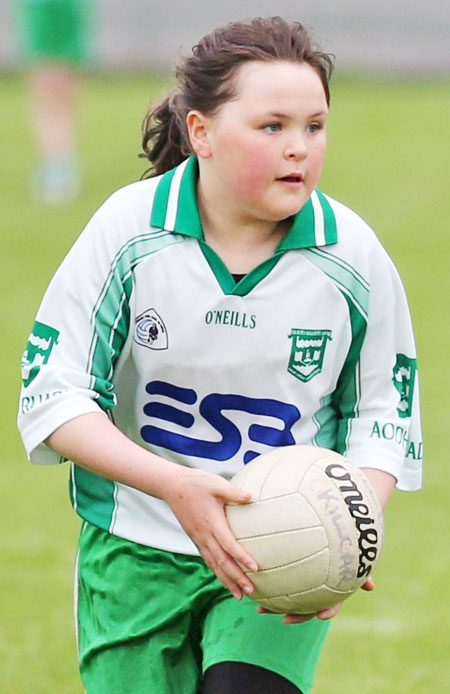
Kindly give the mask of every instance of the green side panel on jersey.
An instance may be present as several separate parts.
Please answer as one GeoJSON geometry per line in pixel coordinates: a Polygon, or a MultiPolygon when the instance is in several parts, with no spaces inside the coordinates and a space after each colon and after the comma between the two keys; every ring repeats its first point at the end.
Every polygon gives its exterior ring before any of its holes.
{"type": "Polygon", "coordinates": [[[337,441],[337,417],[335,408],[333,404],[333,395],[329,395],[321,399],[320,408],[313,416],[313,420],[316,425],[318,430],[316,434],[313,438],[313,442],[315,445],[334,450],[336,449],[337,441]]]}
{"type": "Polygon", "coordinates": [[[351,432],[351,423],[354,417],[358,415],[358,407],[360,396],[360,379],[359,358],[367,327],[367,319],[369,300],[369,290],[367,282],[349,265],[340,259],[322,250],[302,250],[303,254],[332,280],[347,302],[351,326],[352,336],[351,345],[339,378],[336,389],[333,395],[333,403],[339,419],[336,450],[343,455],[346,451],[348,438],[351,432]]]}
{"type": "Polygon", "coordinates": [[[352,333],[352,341],[351,346],[339,378],[334,397],[335,407],[340,414],[338,427],[337,446],[337,451],[342,454],[346,453],[348,439],[351,433],[352,420],[359,415],[358,409],[361,389],[360,378],[360,354],[367,327],[367,321],[355,307],[350,298],[344,294],[349,310],[352,333]]]}
{"type": "Polygon", "coordinates": [[[91,344],[87,369],[93,378],[92,387],[98,394],[98,402],[105,411],[115,405],[114,387],[111,380],[115,363],[127,337],[129,326],[129,302],[132,290],[132,275],[134,268],[148,256],[166,247],[183,241],[183,238],[167,232],[158,232],[133,238],[121,248],[113,262],[90,319],[95,327],[91,344]]]}
{"type": "Polygon", "coordinates": [[[70,495],[73,507],[80,516],[89,522],[107,531],[110,529],[115,511],[115,492],[116,486],[113,482],[100,477],[72,463],[70,483],[70,495]]]}
{"type": "MultiPolygon", "coordinates": [[[[133,287],[133,281],[130,274],[123,282],[123,286],[124,292],[122,296],[122,305],[118,314],[119,319],[115,328],[113,335],[111,347],[112,351],[112,363],[115,363],[120,355],[122,347],[127,338],[130,319],[130,314],[129,303],[123,299],[128,299],[131,295],[133,287]]],[[[110,375],[112,377],[112,369],[110,375]]]]}

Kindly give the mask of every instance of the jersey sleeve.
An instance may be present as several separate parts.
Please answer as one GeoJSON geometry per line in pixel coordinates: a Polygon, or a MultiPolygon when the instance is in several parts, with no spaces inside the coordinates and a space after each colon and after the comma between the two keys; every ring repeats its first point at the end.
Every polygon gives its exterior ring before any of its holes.
{"type": "Polygon", "coordinates": [[[393,475],[397,481],[397,488],[405,490],[413,490],[421,488],[422,474],[422,443],[419,404],[419,383],[415,345],[409,310],[403,286],[396,269],[382,247],[378,245],[371,256],[370,297],[367,318],[355,321],[353,350],[358,356],[347,371],[339,389],[338,410],[340,417],[338,435],[338,450],[358,466],[380,469],[393,475]]]}
{"type": "Polygon", "coordinates": [[[127,337],[131,286],[130,274],[124,266],[124,254],[117,229],[118,224],[114,201],[108,201],[93,217],[60,266],[48,287],[39,310],[22,359],[22,385],[19,408],[18,424],[27,453],[32,461],[38,463],[59,463],[61,457],[42,443],[54,430],[74,417],[93,412],[107,412],[115,405],[116,399],[112,379],[115,362],[127,337]]]}

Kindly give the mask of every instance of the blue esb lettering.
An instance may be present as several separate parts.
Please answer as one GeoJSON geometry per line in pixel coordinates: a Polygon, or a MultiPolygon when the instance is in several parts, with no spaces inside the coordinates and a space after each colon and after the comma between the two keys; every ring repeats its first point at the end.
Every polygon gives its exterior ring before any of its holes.
{"type": "MultiPolygon", "coordinates": [[[[185,455],[221,461],[229,460],[238,453],[242,443],[242,435],[237,426],[223,413],[230,411],[239,411],[254,415],[256,421],[248,427],[248,437],[251,441],[271,447],[275,447],[295,444],[291,429],[301,416],[299,409],[294,405],[267,398],[252,398],[235,394],[227,394],[211,393],[202,399],[199,406],[200,415],[212,428],[214,432],[220,434],[220,440],[211,440],[199,439],[170,431],[154,424],[146,424],[141,429],[141,435],[145,442],[185,455]],[[279,420],[281,429],[256,423],[263,415],[279,420]]],[[[143,407],[145,415],[151,419],[169,422],[188,429],[195,425],[195,416],[187,410],[198,401],[197,393],[192,389],[181,387],[161,381],[152,381],[146,385],[146,391],[153,399],[143,407]],[[183,408],[157,400],[154,396],[162,396],[184,406],[183,408]]],[[[248,450],[243,453],[243,462],[247,463],[260,453],[252,450],[248,450]]]]}

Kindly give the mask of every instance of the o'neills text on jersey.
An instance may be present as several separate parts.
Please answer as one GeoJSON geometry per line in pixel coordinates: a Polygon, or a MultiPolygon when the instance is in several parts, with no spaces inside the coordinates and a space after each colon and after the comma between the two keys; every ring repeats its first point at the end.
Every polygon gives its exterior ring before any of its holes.
{"type": "Polygon", "coordinates": [[[240,311],[235,311],[226,309],[224,310],[220,310],[208,311],[205,316],[205,323],[208,325],[224,325],[252,329],[256,328],[256,316],[253,314],[249,316],[245,313],[241,313],[240,311]]]}

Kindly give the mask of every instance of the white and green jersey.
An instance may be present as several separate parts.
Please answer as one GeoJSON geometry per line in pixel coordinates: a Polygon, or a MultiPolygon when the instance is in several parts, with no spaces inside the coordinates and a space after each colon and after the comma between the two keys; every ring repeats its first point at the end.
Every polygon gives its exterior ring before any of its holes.
{"type": "MultiPolygon", "coordinates": [[[[395,476],[401,489],[412,490],[420,487],[422,450],[418,406],[418,380],[413,336],[404,292],[395,268],[371,229],[353,211],[317,191],[294,218],[290,229],[272,257],[237,282],[204,239],[196,199],[197,161],[192,157],[164,175],[127,186],[111,196],[95,214],[56,273],[43,300],[23,358],[23,380],[19,420],[26,449],[35,463],[60,463],[60,457],[42,442],[59,426],[78,415],[103,410],[129,438],[167,459],[230,477],[245,463],[274,447],[296,443],[326,446],[344,454],[356,465],[380,469],[395,476]]],[[[166,503],[121,484],[109,482],[73,464],[70,482],[74,507],[83,518],[115,534],[142,544],[183,553],[198,553],[166,503]]]]}

